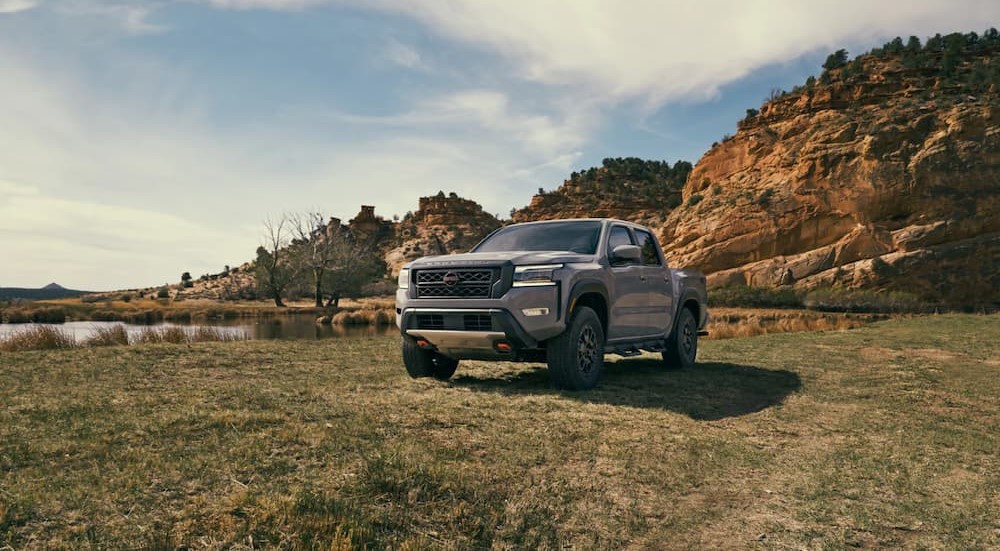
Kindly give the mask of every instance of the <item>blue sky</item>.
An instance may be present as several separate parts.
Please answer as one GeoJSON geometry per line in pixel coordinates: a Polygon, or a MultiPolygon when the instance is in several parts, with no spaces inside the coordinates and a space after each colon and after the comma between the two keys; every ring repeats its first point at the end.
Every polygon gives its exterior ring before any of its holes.
{"type": "Polygon", "coordinates": [[[994,1],[810,2],[749,0],[737,2],[574,1],[228,0],[0,0],[0,286],[38,287],[51,281],[90,290],[142,287],[177,281],[184,270],[196,275],[250,260],[259,240],[262,218],[309,209],[348,220],[366,203],[387,217],[415,209],[418,196],[453,190],[501,216],[526,204],[537,188],[555,189],[570,172],[596,165],[606,156],[695,161],[774,87],[789,89],[816,72],[828,52],[843,47],[857,54],[893,37],[985,29],[1000,22],[1000,3],[994,1]]]}

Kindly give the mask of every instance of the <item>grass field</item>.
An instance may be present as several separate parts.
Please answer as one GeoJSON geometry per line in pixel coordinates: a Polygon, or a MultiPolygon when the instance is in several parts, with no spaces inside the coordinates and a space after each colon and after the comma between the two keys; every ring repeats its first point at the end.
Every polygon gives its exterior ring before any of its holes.
{"type": "Polygon", "coordinates": [[[600,389],[577,394],[552,390],[540,365],[464,362],[451,383],[406,379],[394,339],[163,344],[0,354],[0,548],[176,548],[516,548],[799,548],[888,547],[946,549],[1000,547],[1000,316],[949,315],[888,321],[848,331],[779,334],[703,342],[698,367],[667,372],[650,356],[611,364],[600,389]]]}

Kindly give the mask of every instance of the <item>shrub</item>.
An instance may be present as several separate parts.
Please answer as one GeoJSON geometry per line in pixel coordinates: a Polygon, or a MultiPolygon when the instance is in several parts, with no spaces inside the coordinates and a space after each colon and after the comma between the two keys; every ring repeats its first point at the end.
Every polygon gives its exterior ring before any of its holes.
{"type": "Polygon", "coordinates": [[[743,307],[750,308],[799,308],[803,305],[801,297],[795,290],[786,288],[777,289],[739,286],[733,286],[714,289],[709,292],[709,302],[711,306],[743,307]]]}
{"type": "Polygon", "coordinates": [[[36,323],[64,323],[66,320],[66,314],[65,310],[59,307],[51,307],[49,308],[41,308],[37,309],[32,312],[32,321],[36,323]]]}
{"type": "Polygon", "coordinates": [[[31,323],[32,321],[31,313],[21,309],[12,308],[4,311],[3,316],[3,322],[12,324],[31,323]]]}
{"type": "Polygon", "coordinates": [[[168,289],[164,287],[158,290],[156,296],[160,299],[164,299],[169,298],[170,294],[168,289]]]}
{"type": "Polygon", "coordinates": [[[703,197],[699,194],[692,194],[688,199],[686,206],[691,207],[696,205],[702,201],[703,197]]]}

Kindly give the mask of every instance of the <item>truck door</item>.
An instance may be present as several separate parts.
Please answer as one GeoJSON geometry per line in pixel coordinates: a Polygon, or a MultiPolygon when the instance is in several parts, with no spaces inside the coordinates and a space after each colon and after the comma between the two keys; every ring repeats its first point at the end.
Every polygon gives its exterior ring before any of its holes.
{"type": "Polygon", "coordinates": [[[669,332],[672,326],[674,308],[673,289],[672,279],[664,261],[659,245],[651,233],[643,230],[635,229],[634,233],[642,254],[642,266],[638,267],[645,286],[645,302],[647,307],[645,311],[645,335],[664,334],[669,332]]]}
{"type": "Polygon", "coordinates": [[[622,245],[634,245],[635,243],[629,230],[625,226],[615,225],[610,230],[605,252],[610,266],[612,284],[609,293],[610,306],[607,341],[621,340],[647,335],[649,321],[645,312],[647,296],[646,286],[642,279],[644,267],[635,262],[626,262],[618,263],[612,262],[612,252],[615,247],[622,245]]]}

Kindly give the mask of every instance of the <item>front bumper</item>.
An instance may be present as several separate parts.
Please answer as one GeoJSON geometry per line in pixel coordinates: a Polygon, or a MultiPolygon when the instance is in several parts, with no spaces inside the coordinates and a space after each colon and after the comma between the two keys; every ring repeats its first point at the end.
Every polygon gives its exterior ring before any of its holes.
{"type": "Polygon", "coordinates": [[[397,324],[402,334],[416,339],[425,346],[455,359],[495,359],[518,360],[536,356],[542,342],[561,333],[565,325],[561,304],[561,295],[559,286],[512,289],[499,299],[410,299],[403,290],[397,294],[397,324]],[[538,314],[537,309],[545,309],[546,313],[538,314]]]}

